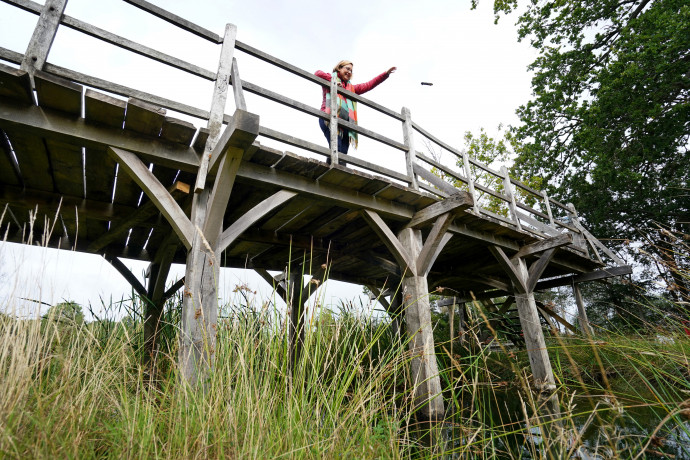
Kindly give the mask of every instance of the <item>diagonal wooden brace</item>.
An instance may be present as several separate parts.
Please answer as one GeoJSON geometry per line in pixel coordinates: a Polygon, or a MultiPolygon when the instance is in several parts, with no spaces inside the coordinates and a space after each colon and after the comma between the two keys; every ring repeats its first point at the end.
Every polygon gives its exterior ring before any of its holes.
{"type": "Polygon", "coordinates": [[[194,235],[194,229],[191,222],[177,202],[176,202],[168,191],[138,157],[131,152],[113,147],[108,147],[108,154],[117,161],[120,165],[127,173],[142,189],[164,216],[187,249],[191,248],[194,235]]]}
{"type": "Polygon", "coordinates": [[[213,188],[208,201],[206,216],[203,228],[203,233],[212,248],[216,245],[222,229],[223,219],[242,158],[246,149],[250,147],[258,135],[259,129],[259,116],[239,109],[234,114],[232,124],[226,128],[214,151],[214,158],[217,158],[218,168],[213,188]]]}
{"type": "Polygon", "coordinates": [[[417,277],[417,265],[409,253],[379,215],[375,212],[364,209],[361,214],[367,222],[378,236],[380,237],[384,244],[389,250],[400,266],[402,271],[417,277]]]}

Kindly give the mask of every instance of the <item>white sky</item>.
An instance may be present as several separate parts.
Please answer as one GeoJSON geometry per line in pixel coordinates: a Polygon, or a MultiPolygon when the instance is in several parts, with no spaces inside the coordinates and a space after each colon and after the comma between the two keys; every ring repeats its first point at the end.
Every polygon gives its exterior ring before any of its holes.
{"type": "MultiPolygon", "coordinates": [[[[495,134],[498,124],[516,123],[515,109],[530,98],[530,75],[525,68],[537,56],[527,43],[516,43],[515,16],[504,18],[494,26],[491,0],[483,0],[478,11],[470,11],[470,0],[420,1],[378,0],[341,2],[245,0],[157,0],[152,2],[220,35],[229,21],[238,27],[237,39],[307,71],[330,70],[341,58],[354,61],[353,83],[366,81],[394,65],[399,70],[366,97],[399,112],[402,106],[410,108],[414,121],[447,143],[461,149],[464,131],[478,132],[480,126],[495,134]],[[422,81],[434,83],[432,87],[419,85],[422,81]]],[[[0,301],[9,308],[25,308],[19,297],[35,298],[51,304],[68,298],[98,310],[102,300],[129,298],[132,291],[120,275],[100,257],[0,243],[0,301]]],[[[47,61],[207,110],[210,106],[212,84],[62,27],[47,61]]],[[[69,0],[66,14],[215,72],[220,47],[180,30],[120,0],[69,0]]],[[[241,78],[319,108],[322,90],[314,85],[236,51],[241,78]]],[[[260,114],[262,125],[325,145],[325,141],[314,117],[286,112],[279,106],[247,94],[248,111],[260,114]]],[[[0,46],[23,53],[38,17],[0,2],[0,46]]],[[[246,283],[263,298],[271,294],[268,285],[252,272],[225,269],[220,294],[227,301],[236,285],[246,283]]],[[[360,136],[360,146],[354,155],[402,171],[402,155],[360,136]]],[[[400,124],[360,105],[360,125],[402,141],[400,124]]],[[[362,288],[331,281],[320,299],[335,304],[341,299],[353,299],[362,288]]],[[[141,280],[146,264],[125,261],[141,280]]],[[[170,282],[183,274],[183,267],[175,267],[170,282]]],[[[225,113],[232,113],[235,104],[230,100],[225,113]]],[[[206,124],[190,118],[198,127],[206,124]]],[[[264,144],[275,145],[266,139],[259,139],[264,144]]]]}

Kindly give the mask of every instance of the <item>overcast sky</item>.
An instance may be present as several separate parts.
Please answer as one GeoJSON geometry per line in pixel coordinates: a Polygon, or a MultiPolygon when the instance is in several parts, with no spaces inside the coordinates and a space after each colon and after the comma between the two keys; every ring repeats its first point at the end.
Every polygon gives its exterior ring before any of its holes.
{"type": "MultiPolygon", "coordinates": [[[[398,112],[403,106],[410,108],[414,121],[447,143],[461,149],[464,131],[476,132],[482,127],[494,134],[499,123],[516,124],[515,109],[530,98],[530,75],[525,68],[536,56],[527,43],[516,43],[515,16],[502,18],[498,25],[493,24],[492,2],[484,0],[477,11],[470,10],[470,0],[426,1],[374,0],[349,2],[244,0],[154,0],[156,4],[222,36],[226,22],[237,25],[237,39],[310,72],[321,70],[330,71],[335,63],[344,58],[354,61],[353,83],[365,82],[394,65],[399,69],[386,82],[365,96],[398,112]],[[421,82],[431,82],[434,86],[421,86],[421,82]]],[[[100,300],[130,298],[130,287],[108,263],[96,256],[27,248],[0,243],[0,297],[5,305],[21,307],[20,296],[38,299],[51,304],[67,299],[100,308],[100,300]]],[[[62,26],[47,61],[207,110],[209,109],[213,84],[115,48],[62,26]]],[[[180,30],[120,0],[70,0],[64,13],[215,72],[220,47],[180,30]]],[[[236,52],[241,78],[319,108],[321,100],[319,87],[236,52]]],[[[325,141],[313,116],[285,114],[279,106],[247,95],[248,110],[259,114],[263,125],[321,144],[325,141]]],[[[0,46],[23,53],[32,34],[37,17],[0,2],[0,46]]],[[[225,270],[220,290],[225,300],[230,298],[235,285],[247,283],[263,297],[270,294],[269,286],[249,271],[225,270]]],[[[354,154],[367,160],[402,169],[402,157],[365,138],[354,154]]],[[[399,125],[372,111],[360,107],[360,125],[402,141],[399,125]]],[[[322,298],[328,303],[355,296],[362,288],[331,282],[322,298]]],[[[140,279],[146,264],[125,261],[140,279]]],[[[182,275],[183,267],[174,268],[170,281],[182,275]]],[[[232,113],[235,104],[230,100],[226,112],[232,113]]],[[[206,124],[200,120],[188,119],[200,127],[206,124]]],[[[268,140],[260,139],[263,144],[275,145],[268,140]]]]}

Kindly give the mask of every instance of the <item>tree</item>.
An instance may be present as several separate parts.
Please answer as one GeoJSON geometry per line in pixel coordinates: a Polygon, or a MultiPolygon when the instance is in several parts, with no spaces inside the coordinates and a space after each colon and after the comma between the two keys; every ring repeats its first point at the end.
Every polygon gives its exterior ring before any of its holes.
{"type": "Polygon", "coordinates": [[[43,319],[51,319],[69,324],[83,324],[84,320],[84,315],[81,306],[77,303],[73,301],[65,301],[52,306],[43,317],[43,319]]]}
{"type": "MultiPolygon", "coordinates": [[[[532,83],[534,98],[516,111],[522,123],[512,131],[523,147],[518,153],[513,173],[523,178],[542,176],[548,181],[550,196],[574,203],[591,229],[598,237],[640,240],[640,232],[657,236],[650,239],[659,242],[657,224],[686,232],[690,218],[690,195],[688,188],[690,157],[688,150],[690,135],[690,4],[685,0],[532,0],[518,19],[519,40],[527,38],[540,54],[530,67],[535,73],[532,83]]],[[[495,0],[494,7],[497,15],[511,12],[517,5],[516,0],[495,0]]]]}

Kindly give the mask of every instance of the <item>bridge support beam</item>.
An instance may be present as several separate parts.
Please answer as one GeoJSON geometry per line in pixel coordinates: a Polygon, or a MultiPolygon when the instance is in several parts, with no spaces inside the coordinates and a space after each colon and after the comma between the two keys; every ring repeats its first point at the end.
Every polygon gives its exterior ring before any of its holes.
{"type": "MultiPolygon", "coordinates": [[[[411,376],[414,389],[415,406],[418,407],[418,412],[424,419],[435,420],[443,419],[445,410],[434,346],[433,330],[431,320],[429,293],[426,273],[422,276],[409,272],[402,279],[403,308],[405,313],[406,328],[410,339],[409,348],[412,355],[411,364],[411,376]]],[[[401,231],[398,235],[400,242],[408,251],[415,260],[423,250],[421,230],[408,228],[401,231]]]]}

